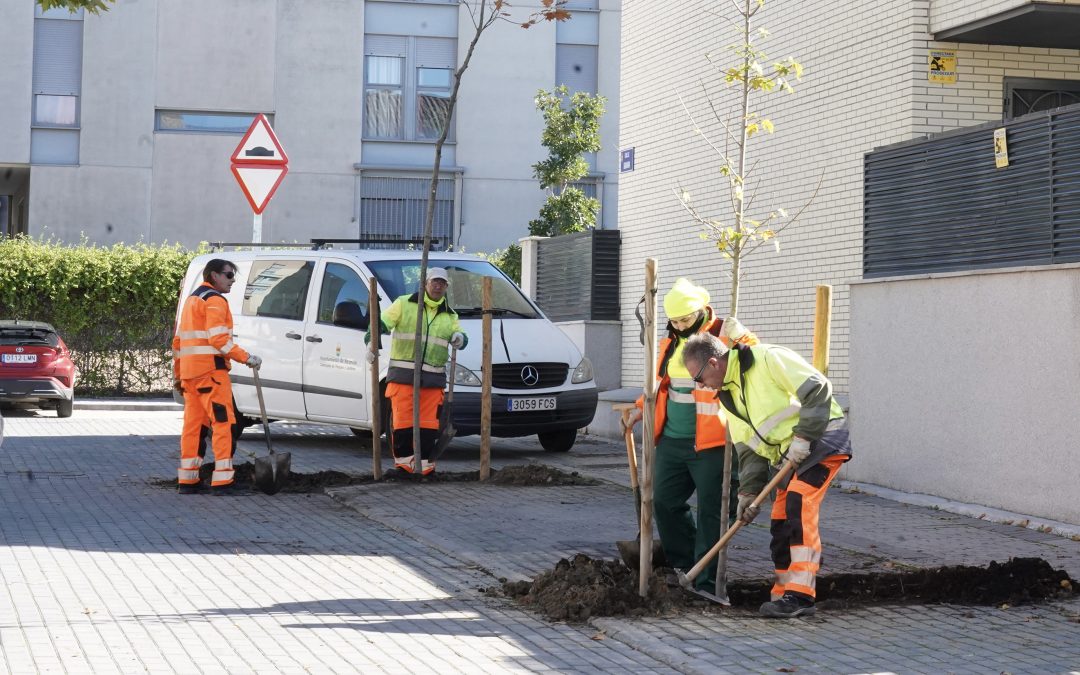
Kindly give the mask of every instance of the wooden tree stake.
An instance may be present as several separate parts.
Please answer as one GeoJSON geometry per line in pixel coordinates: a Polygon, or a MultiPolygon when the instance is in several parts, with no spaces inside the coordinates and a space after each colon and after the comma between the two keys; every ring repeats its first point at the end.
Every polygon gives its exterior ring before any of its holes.
{"type": "Polygon", "coordinates": [[[642,470],[643,476],[641,486],[642,503],[640,529],[639,580],[639,595],[646,598],[652,571],[653,509],[653,490],[655,450],[654,432],[655,424],[656,380],[656,326],[657,304],[657,262],[655,258],[647,258],[645,266],[645,327],[644,394],[642,460],[642,470]]]}

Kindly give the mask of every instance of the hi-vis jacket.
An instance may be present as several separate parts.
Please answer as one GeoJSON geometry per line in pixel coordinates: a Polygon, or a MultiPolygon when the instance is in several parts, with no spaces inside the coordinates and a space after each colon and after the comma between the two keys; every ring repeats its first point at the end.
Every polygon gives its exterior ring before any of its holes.
{"type": "MultiPolygon", "coordinates": [[[[445,297],[436,304],[425,297],[425,311],[421,329],[421,347],[422,357],[421,388],[443,388],[446,383],[446,364],[449,359],[450,340],[455,332],[463,332],[457,314],[449,305],[445,297]]],[[[389,332],[391,339],[390,357],[387,381],[412,385],[414,367],[415,331],[418,307],[418,292],[411,295],[398,297],[381,316],[384,332],[389,332]]]]}
{"type": "MultiPolygon", "coordinates": [[[[750,347],[738,346],[730,353],[724,383],[717,395],[727,412],[728,428],[739,455],[741,492],[755,493],[761,490],[767,481],[767,467],[752,456],[756,454],[775,466],[786,451],[795,435],[813,442],[821,439],[826,433],[844,425],[843,411],[833,397],[831,384],[828,379],[792,350],[778,345],[758,344],[750,347]]],[[[822,458],[813,449],[811,456],[800,466],[800,470],[811,466],[822,458]]]]}
{"type": "Polygon", "coordinates": [[[233,323],[232,316],[226,298],[208,284],[201,284],[188,298],[182,311],[177,331],[173,339],[174,377],[183,380],[193,379],[215,370],[230,370],[229,359],[245,363],[250,355],[232,341],[233,323]]]}
{"type": "MultiPolygon", "coordinates": [[[[658,350],[660,354],[657,373],[658,386],[655,410],[654,441],[659,443],[665,424],[669,398],[674,401],[694,405],[696,410],[695,439],[695,450],[699,452],[725,445],[725,420],[716,397],[716,390],[698,385],[690,378],[673,378],[668,374],[669,366],[684,340],[679,337],[668,323],[669,336],[661,340],[658,350]],[[671,387],[694,390],[686,394],[675,391],[671,387]]],[[[728,338],[721,335],[723,320],[714,317],[702,325],[701,331],[706,331],[719,338],[730,347],[728,338]]],[[[755,334],[748,331],[739,341],[748,344],[758,344],[755,334]]],[[[637,407],[643,408],[644,400],[643,396],[636,401],[637,407]]],[[[712,313],[711,307],[707,307],[705,311],[712,313]]]]}

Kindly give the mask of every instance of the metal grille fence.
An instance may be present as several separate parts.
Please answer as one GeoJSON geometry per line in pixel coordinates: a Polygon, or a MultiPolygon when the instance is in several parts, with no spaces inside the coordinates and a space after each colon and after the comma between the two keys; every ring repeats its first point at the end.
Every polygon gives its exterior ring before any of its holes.
{"type": "Polygon", "coordinates": [[[993,123],[947,133],[932,139],[908,142],[876,150],[866,155],[864,182],[864,278],[1080,261],[1080,104],[1019,117],[1006,123],[993,123]],[[993,133],[1005,126],[1009,165],[1000,169],[995,166],[993,133]]]}
{"type": "MultiPolygon", "coordinates": [[[[363,176],[361,180],[360,221],[360,237],[405,240],[422,239],[424,232],[424,221],[431,178],[415,178],[363,176]]],[[[436,191],[436,198],[432,237],[439,240],[439,248],[447,248],[453,244],[455,179],[439,179],[436,191]]],[[[372,244],[370,248],[399,248],[404,247],[391,244],[372,244]]]]}

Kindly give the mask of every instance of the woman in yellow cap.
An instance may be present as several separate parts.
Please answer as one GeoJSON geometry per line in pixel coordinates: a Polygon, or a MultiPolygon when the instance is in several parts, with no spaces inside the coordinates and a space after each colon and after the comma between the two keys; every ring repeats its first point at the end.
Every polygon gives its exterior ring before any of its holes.
{"type": "MultiPolygon", "coordinates": [[[[668,335],[660,342],[657,374],[658,386],[654,424],[656,449],[654,485],[654,503],[656,522],[664,552],[672,567],[685,570],[693,566],[722,534],[721,514],[725,434],[725,422],[714,390],[696,386],[692,374],[683,365],[681,353],[687,339],[698,332],[708,332],[730,345],[735,342],[751,345],[757,344],[757,338],[733,318],[718,320],[709,304],[710,296],[707,290],[679,277],[663,300],[668,335]],[[696,525],[690,514],[689,497],[697,491],[698,517],[696,525]]],[[[715,586],[716,563],[714,561],[694,582],[698,590],[711,593],[715,586]]],[[[733,467],[730,508],[731,519],[735,518],[738,468],[733,467]]],[[[641,419],[644,401],[642,396],[630,420],[634,425],[641,419]]]]}

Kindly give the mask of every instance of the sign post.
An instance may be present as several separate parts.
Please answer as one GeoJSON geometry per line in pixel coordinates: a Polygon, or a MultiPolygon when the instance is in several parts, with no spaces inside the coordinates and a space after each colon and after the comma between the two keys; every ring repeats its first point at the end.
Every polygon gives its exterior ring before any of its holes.
{"type": "Polygon", "coordinates": [[[254,213],[253,224],[253,242],[258,243],[262,241],[262,214],[284,177],[288,172],[288,157],[269,124],[265,115],[258,114],[234,151],[231,158],[231,171],[238,182],[254,213]]]}

